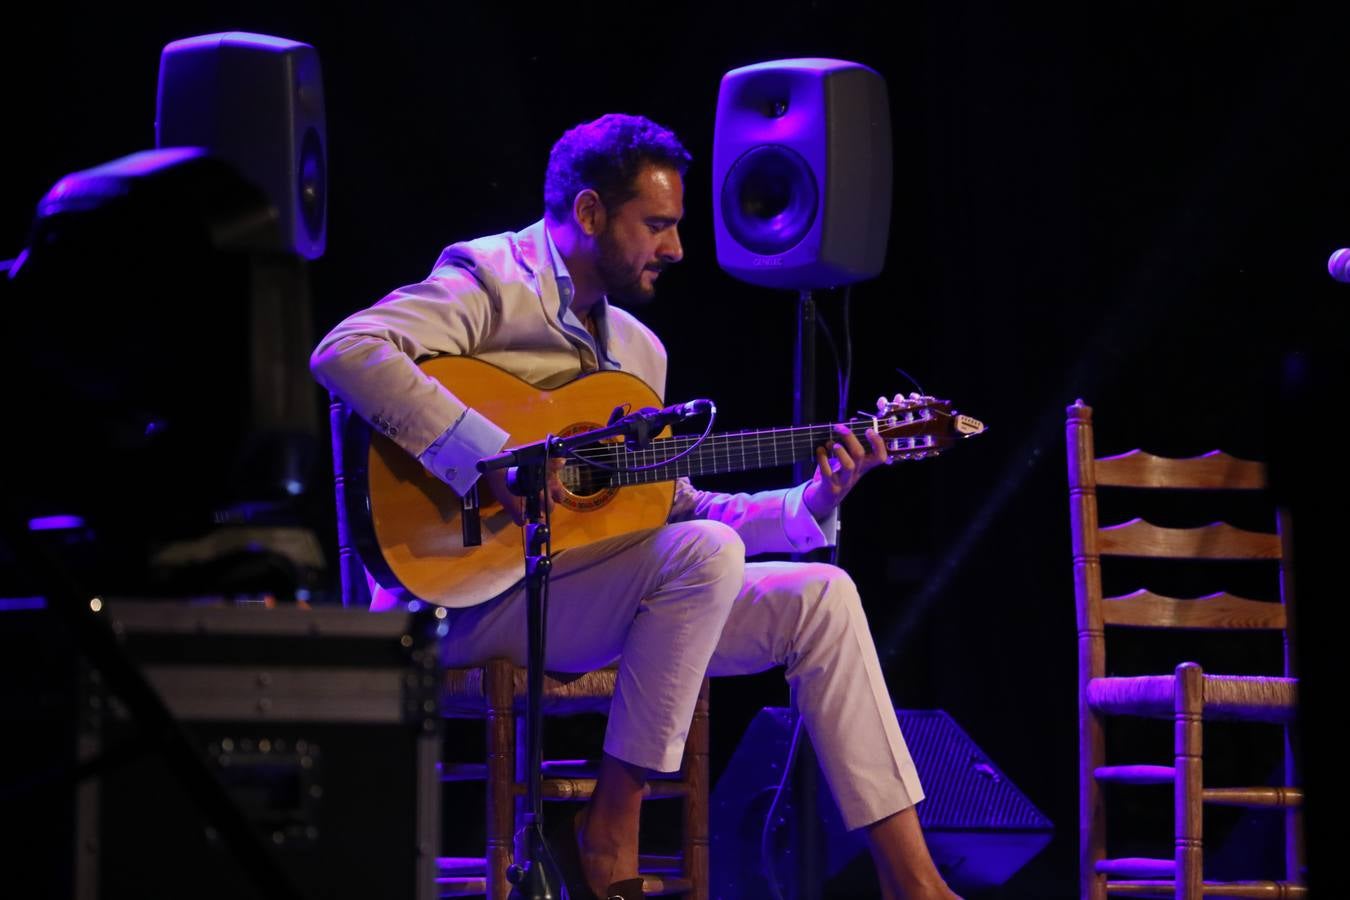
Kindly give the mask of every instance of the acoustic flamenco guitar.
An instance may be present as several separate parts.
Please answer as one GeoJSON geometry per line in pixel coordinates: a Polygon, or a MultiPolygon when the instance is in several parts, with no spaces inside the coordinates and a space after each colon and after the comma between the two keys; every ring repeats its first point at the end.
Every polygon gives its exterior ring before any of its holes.
{"type": "MultiPolygon", "coordinates": [[[[477,605],[505,591],[520,579],[523,566],[523,531],[488,490],[462,499],[404,450],[351,414],[340,421],[342,454],[339,492],[356,551],[381,584],[401,587],[417,598],[452,608],[477,605]]],[[[619,442],[603,442],[575,451],[558,474],[565,493],[550,513],[553,552],[664,523],[672,507],[676,477],[758,470],[815,460],[815,449],[836,437],[831,424],[713,434],[698,444],[700,436],[662,436],[638,451],[619,442]]],[[[601,428],[618,407],[632,410],[663,405],[653,390],[635,376],[614,370],[591,374],[552,390],[539,389],[494,366],[472,358],[445,356],[423,361],[419,368],[510,434],[507,447],[601,428]]],[[[876,415],[841,423],[865,442],[863,431],[875,427],[893,461],[933,457],[958,441],[985,431],[981,421],[954,412],[949,401],[924,398],[891,405],[876,415]]]]}

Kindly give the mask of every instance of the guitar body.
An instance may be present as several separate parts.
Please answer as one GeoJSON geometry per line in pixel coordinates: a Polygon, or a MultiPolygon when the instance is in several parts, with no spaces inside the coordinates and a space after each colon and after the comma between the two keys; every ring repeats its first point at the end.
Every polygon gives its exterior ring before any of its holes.
{"type": "MultiPolygon", "coordinates": [[[[369,440],[363,470],[349,473],[347,492],[360,506],[352,518],[361,556],[384,584],[397,583],[417,598],[451,608],[478,605],[508,589],[523,576],[523,531],[480,481],[481,546],[464,546],[461,500],[448,485],[431,475],[407,451],[361,424],[369,440]],[[362,493],[369,505],[360,507],[362,493]]],[[[494,366],[472,358],[447,356],[426,360],[419,368],[451,390],[461,401],[509,432],[508,447],[605,426],[614,407],[626,404],[634,409],[662,405],[654,391],[637,377],[617,371],[596,372],[552,390],[539,389],[494,366]]],[[[666,521],[674,498],[674,482],[666,481],[604,489],[588,495],[570,493],[551,511],[552,549],[556,552],[628,532],[660,526],[666,521]]]]}
{"type": "MultiPolygon", "coordinates": [[[[672,507],[675,477],[772,468],[815,459],[817,449],[838,440],[836,429],[844,428],[863,441],[869,428],[882,438],[890,461],[926,459],[985,429],[980,421],[954,412],[949,401],[915,395],[889,403],[881,401],[877,414],[843,423],[667,438],[631,453],[621,443],[578,447],[557,474],[565,492],[551,512],[553,552],[664,524],[672,507]]],[[[417,598],[451,608],[473,606],[498,596],[522,578],[524,558],[523,531],[484,485],[478,492],[480,542],[466,541],[463,501],[444,483],[427,472],[417,460],[337,404],[333,423],[341,453],[337,486],[341,515],[361,562],[385,587],[399,586],[417,598]]],[[[593,373],[552,390],[539,389],[493,365],[472,358],[445,356],[421,362],[420,369],[509,433],[508,448],[594,430],[607,425],[617,406],[636,411],[661,406],[660,398],[641,379],[616,371],[593,373]]],[[[655,422],[649,411],[628,415],[629,421],[655,422]]],[[[343,555],[344,573],[351,556],[343,555]]]]}

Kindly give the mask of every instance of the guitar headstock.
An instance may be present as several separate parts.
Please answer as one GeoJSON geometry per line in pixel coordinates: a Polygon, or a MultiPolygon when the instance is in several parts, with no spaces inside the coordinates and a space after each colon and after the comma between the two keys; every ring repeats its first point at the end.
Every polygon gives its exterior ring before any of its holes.
{"type": "Polygon", "coordinates": [[[894,399],[879,398],[877,412],[860,414],[870,419],[887,448],[889,456],[888,461],[921,459],[937,455],[962,440],[982,433],[986,430],[983,422],[953,410],[951,401],[914,393],[906,397],[897,394],[894,399]]]}

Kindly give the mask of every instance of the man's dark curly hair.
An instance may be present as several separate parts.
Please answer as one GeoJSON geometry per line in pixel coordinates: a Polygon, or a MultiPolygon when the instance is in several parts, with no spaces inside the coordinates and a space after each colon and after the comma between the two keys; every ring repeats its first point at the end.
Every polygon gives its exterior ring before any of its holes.
{"type": "Polygon", "coordinates": [[[620,114],[609,114],[570,129],[552,147],[547,168],[544,190],[545,209],[553,221],[568,221],[576,195],[587,188],[595,190],[607,209],[613,210],[636,195],[635,179],[644,166],[653,164],[675,168],[683,176],[692,158],[673,132],[644,117],[620,114]]]}

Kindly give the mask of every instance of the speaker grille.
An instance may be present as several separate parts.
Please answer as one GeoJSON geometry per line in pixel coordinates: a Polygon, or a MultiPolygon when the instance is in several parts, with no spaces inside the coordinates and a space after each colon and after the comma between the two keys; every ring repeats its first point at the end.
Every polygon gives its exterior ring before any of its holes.
{"type": "Polygon", "coordinates": [[[1046,830],[1052,825],[1003,774],[951,717],[941,710],[897,710],[899,722],[922,782],[928,787],[928,798],[917,806],[920,822],[928,829],[957,829],[978,828],[1046,830]],[[959,790],[932,790],[937,785],[959,786],[959,790]]]}
{"type": "MultiPolygon", "coordinates": [[[[936,864],[955,889],[979,889],[1004,883],[1049,842],[1054,826],[990,761],[959,726],[942,710],[895,710],[927,796],[916,808],[936,864]]],[[[797,717],[789,708],[766,707],[754,718],[712,792],[710,816],[712,895],[716,900],[765,896],[764,844],[766,819],[783,771],[797,717]]],[[[831,878],[849,880],[845,866],[865,849],[861,832],[847,832],[821,774],[816,808],[818,836],[825,844],[825,870],[831,878]]],[[[780,800],[768,829],[769,862],[781,884],[793,878],[799,802],[790,788],[780,800]]],[[[872,888],[861,886],[852,896],[870,896],[872,888]]]]}

